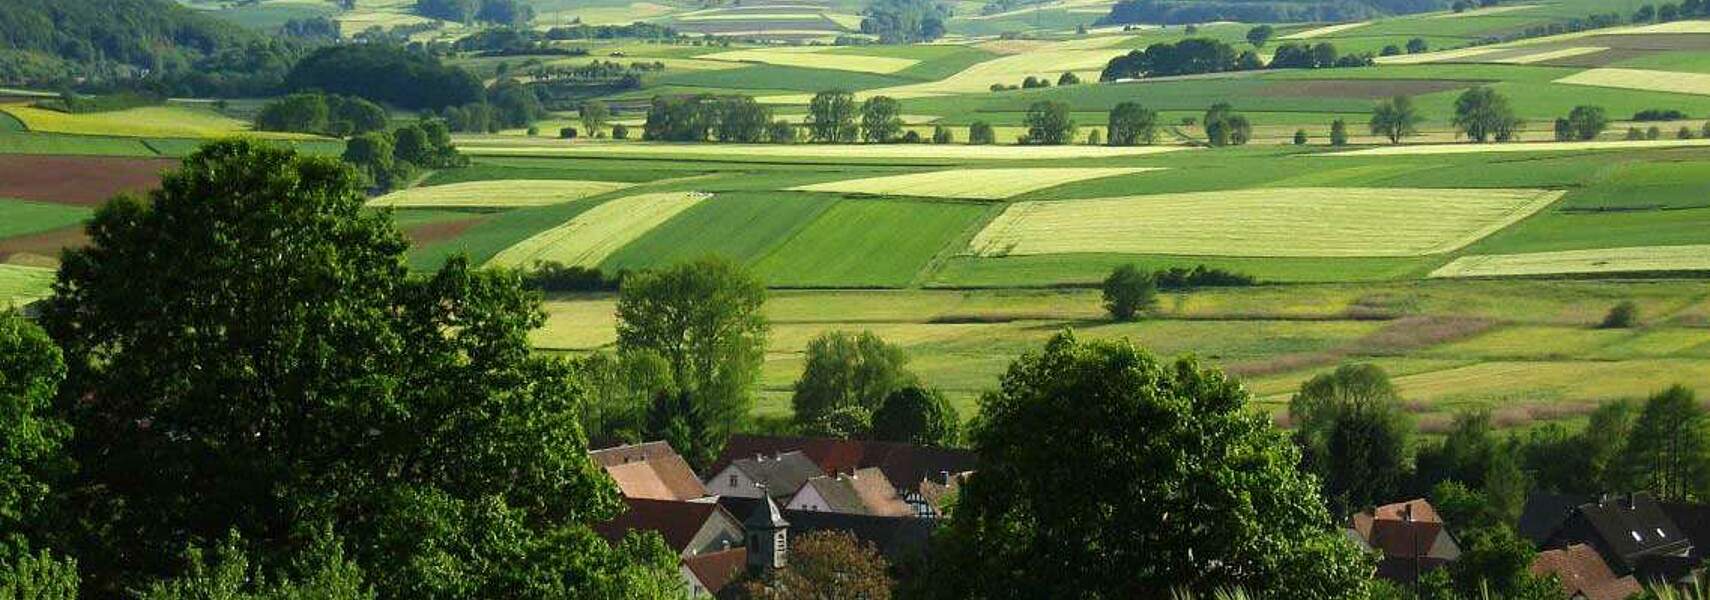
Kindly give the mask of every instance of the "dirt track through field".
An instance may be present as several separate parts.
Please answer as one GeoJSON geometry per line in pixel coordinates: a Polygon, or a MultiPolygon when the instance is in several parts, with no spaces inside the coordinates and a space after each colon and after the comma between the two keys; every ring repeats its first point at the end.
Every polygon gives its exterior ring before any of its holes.
{"type": "Polygon", "coordinates": [[[0,197],[87,206],[100,204],[118,193],[128,191],[139,192],[159,186],[161,172],[178,164],[177,160],[91,157],[0,155],[0,197]]]}

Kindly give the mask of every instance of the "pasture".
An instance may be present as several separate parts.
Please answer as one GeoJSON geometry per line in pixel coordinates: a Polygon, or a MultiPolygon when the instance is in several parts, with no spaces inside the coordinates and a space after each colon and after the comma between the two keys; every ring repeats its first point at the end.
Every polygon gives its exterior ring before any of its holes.
{"type": "Polygon", "coordinates": [[[369,202],[370,206],[400,208],[443,208],[490,209],[541,206],[568,202],[620,190],[630,186],[626,183],[602,181],[505,179],[492,181],[480,181],[412,188],[382,196],[369,202]]]}
{"type": "Polygon", "coordinates": [[[221,115],[211,110],[183,105],[150,106],[107,112],[70,114],[23,105],[0,105],[0,110],[8,113],[26,125],[30,131],[99,136],[210,138],[241,134],[251,134],[263,137],[286,139],[301,139],[311,137],[307,135],[250,131],[250,124],[221,115]]]}
{"type": "Polygon", "coordinates": [[[982,257],[1075,253],[1114,253],[1266,257],[1403,257],[1445,253],[1457,249],[1526,217],[1557,200],[1562,193],[1548,190],[1356,188],[1275,188],[1014,204],[971,240],[969,251],[982,257]]]}
{"type": "Polygon", "coordinates": [[[1013,169],[958,169],[835,181],[789,188],[796,191],[825,192],[870,195],[882,195],[997,200],[1008,198],[1069,183],[1156,170],[1145,168],[1017,168],[1013,169]]]}
{"type": "Polygon", "coordinates": [[[605,202],[583,212],[561,225],[541,232],[499,252],[486,264],[499,266],[520,267],[543,261],[550,261],[572,266],[597,266],[607,257],[629,242],[705,198],[705,194],[693,192],[664,192],[628,196],[605,202]]]}

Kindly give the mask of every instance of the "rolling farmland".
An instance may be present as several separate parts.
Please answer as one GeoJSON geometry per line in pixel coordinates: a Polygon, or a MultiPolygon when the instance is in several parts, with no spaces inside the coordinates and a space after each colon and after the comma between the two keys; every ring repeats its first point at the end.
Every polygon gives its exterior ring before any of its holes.
{"type": "Polygon", "coordinates": [[[574,266],[596,266],[608,256],[632,240],[705,198],[705,194],[690,192],[665,192],[628,196],[603,203],[578,215],[562,225],[539,233],[500,252],[490,260],[489,264],[503,266],[526,266],[538,261],[552,261],[574,266]]]}
{"type": "Polygon", "coordinates": [[[797,191],[828,192],[856,194],[999,200],[1073,182],[1155,170],[1144,168],[1034,168],[1030,169],[962,169],[827,182],[790,188],[797,191]]]}
{"type": "Polygon", "coordinates": [[[409,189],[377,198],[369,203],[373,206],[400,208],[507,208],[552,205],[567,202],[620,190],[630,186],[626,183],[598,181],[554,180],[511,180],[458,183],[409,189]]]}
{"type": "Polygon", "coordinates": [[[1461,257],[1431,273],[1431,277],[1479,277],[1609,273],[1634,273],[1684,271],[1710,271],[1710,245],[1633,247],[1502,255],[1477,255],[1461,257]]]}

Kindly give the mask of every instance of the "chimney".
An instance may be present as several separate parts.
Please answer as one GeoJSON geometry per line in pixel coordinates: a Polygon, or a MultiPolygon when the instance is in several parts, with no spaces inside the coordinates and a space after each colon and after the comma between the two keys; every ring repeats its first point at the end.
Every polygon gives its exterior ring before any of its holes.
{"type": "Polygon", "coordinates": [[[1402,511],[1402,520],[1407,523],[1413,523],[1413,515],[1412,504],[1410,503],[1404,503],[1402,511]]]}
{"type": "Polygon", "coordinates": [[[1630,511],[1636,509],[1636,494],[1632,493],[1626,494],[1625,500],[1626,508],[1630,511]]]}

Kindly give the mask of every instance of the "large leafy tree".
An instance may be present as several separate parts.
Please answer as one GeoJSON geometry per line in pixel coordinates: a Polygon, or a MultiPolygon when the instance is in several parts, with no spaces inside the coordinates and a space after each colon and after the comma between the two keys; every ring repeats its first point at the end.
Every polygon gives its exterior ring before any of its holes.
{"type": "Polygon", "coordinates": [[[916,386],[909,386],[891,393],[873,416],[872,435],[876,439],[908,443],[925,446],[950,446],[956,444],[960,437],[962,423],[957,412],[940,391],[916,386]]]}
{"type": "Polygon", "coordinates": [[[0,311],[0,598],[67,599],[76,597],[79,585],[75,562],[41,550],[31,551],[32,537],[39,543],[44,531],[42,525],[52,517],[47,510],[51,502],[52,484],[66,475],[70,467],[62,449],[71,432],[69,425],[52,413],[52,402],[66,371],[62,354],[45,332],[11,309],[0,311]]]}
{"type": "Polygon", "coordinates": [[[1132,321],[1138,318],[1141,312],[1153,308],[1157,303],[1157,284],[1154,274],[1143,271],[1133,264],[1125,264],[1114,269],[1103,282],[1103,305],[1109,315],[1117,321],[1132,321]]]}
{"type": "MultiPolygon", "coordinates": [[[[751,390],[763,358],[769,327],[761,311],[766,295],[765,286],[747,270],[724,259],[708,258],[632,275],[624,280],[616,306],[618,347],[623,352],[647,352],[657,355],[669,366],[675,389],[696,403],[696,419],[705,422],[701,427],[712,432],[712,440],[722,440],[747,414],[752,401],[751,390]]],[[[716,445],[705,451],[715,456],[722,450],[716,445]]]]}
{"type": "Polygon", "coordinates": [[[1108,115],[1108,134],[1107,143],[1112,146],[1150,145],[1156,142],[1158,127],[1158,113],[1135,102],[1123,102],[1116,105],[1108,115]]]}
{"type": "Polygon", "coordinates": [[[869,331],[858,333],[835,331],[820,335],[809,341],[806,352],[806,363],[802,376],[796,383],[792,403],[797,423],[810,428],[833,412],[853,407],[867,415],[869,420],[892,392],[914,383],[917,378],[905,368],[909,357],[902,349],[887,343],[869,331]]]}
{"type": "Polygon", "coordinates": [[[1411,427],[1401,409],[1399,398],[1386,373],[1375,365],[1357,363],[1344,365],[1329,373],[1318,375],[1306,382],[1290,400],[1289,415],[1295,426],[1295,439],[1301,447],[1306,468],[1322,477],[1325,496],[1335,514],[1343,515],[1394,499],[1411,467],[1408,452],[1411,427]]]}
{"type": "Polygon", "coordinates": [[[1455,112],[1452,121],[1459,131],[1476,142],[1499,141],[1512,141],[1523,122],[1515,113],[1507,98],[1489,87],[1480,86],[1469,89],[1455,100],[1455,112]]]}
{"type": "Polygon", "coordinates": [[[1623,463],[1630,471],[1629,481],[1640,489],[1649,490],[1662,499],[1681,501],[1704,498],[1710,494],[1710,418],[1698,403],[1692,390],[1676,384],[1649,397],[1633,425],[1625,450],[1623,463]]]}
{"type": "Polygon", "coordinates": [[[617,491],[586,457],[586,441],[577,421],[578,390],[566,362],[532,354],[526,334],[544,320],[537,300],[513,273],[475,271],[458,258],[426,278],[410,278],[403,263],[404,239],[386,214],[365,211],[356,173],[337,161],[240,140],[210,144],[188,157],[146,200],[122,196],[99,210],[89,225],[90,246],[67,253],[42,319],[65,352],[69,375],[60,398],[76,432],[70,447],[82,470],[66,502],[82,525],[77,555],[97,594],[109,594],[170,570],[180,549],[238,532],[268,572],[307,539],[315,525],[332,527],[346,539],[353,557],[384,597],[563,596],[613,597],[624,577],[673,576],[657,556],[619,553],[585,527],[618,511],[617,491]]]}
{"type": "Polygon", "coordinates": [[[903,127],[900,102],[888,96],[875,96],[866,100],[861,107],[861,129],[863,141],[874,143],[887,143],[895,141],[902,135],[903,127]]]}
{"type": "Polygon", "coordinates": [[[1026,142],[1030,144],[1045,145],[1060,145],[1070,143],[1074,140],[1077,127],[1070,112],[1068,104],[1054,101],[1041,101],[1030,104],[1022,121],[1027,128],[1026,142]]]}
{"type": "Polygon", "coordinates": [[[871,542],[864,542],[847,531],[816,531],[791,539],[788,565],[782,569],[743,581],[737,589],[737,597],[770,600],[887,600],[892,597],[893,581],[888,573],[890,565],[871,542]]]}
{"type": "Polygon", "coordinates": [[[1311,477],[1297,469],[1298,454],[1285,436],[1247,405],[1248,395],[1237,383],[1186,358],[1167,364],[1123,341],[1082,342],[1068,332],[1050,339],[1042,352],[1023,355],[1003,376],[1000,390],[985,396],[971,439],[982,466],[966,481],[947,530],[936,539],[926,584],[930,596],[950,598],[1092,597],[1113,598],[1160,598],[1178,587],[1202,593],[1236,585],[1272,598],[1345,598],[1362,594],[1371,564],[1336,530],[1311,477]]]}
{"type": "Polygon", "coordinates": [[[830,90],[817,93],[809,103],[807,122],[810,137],[814,142],[831,143],[851,143],[855,141],[859,132],[857,121],[857,106],[852,93],[844,90],[830,90]]]}
{"type": "Polygon", "coordinates": [[[1424,119],[1408,96],[1397,96],[1393,98],[1381,101],[1375,106],[1369,124],[1370,131],[1375,135],[1380,135],[1388,139],[1393,144],[1399,144],[1402,138],[1418,134],[1418,126],[1424,119]]]}

